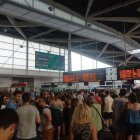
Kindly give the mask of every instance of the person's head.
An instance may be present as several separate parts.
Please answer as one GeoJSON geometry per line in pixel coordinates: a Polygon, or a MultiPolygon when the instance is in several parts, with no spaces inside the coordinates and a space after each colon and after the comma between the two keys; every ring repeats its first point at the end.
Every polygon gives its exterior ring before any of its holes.
{"type": "Polygon", "coordinates": [[[44,92],[43,93],[43,97],[47,99],[49,97],[49,93],[46,91],[44,92]]]}
{"type": "Polygon", "coordinates": [[[19,90],[15,90],[13,94],[14,101],[16,102],[20,102],[22,97],[22,92],[19,90]]]}
{"type": "Polygon", "coordinates": [[[93,104],[97,103],[95,97],[91,95],[89,97],[88,95],[87,103],[89,106],[93,104]]]}
{"type": "Polygon", "coordinates": [[[72,125],[81,123],[83,124],[86,123],[90,123],[92,119],[92,117],[90,109],[88,106],[88,104],[87,106],[84,102],[84,104],[80,104],[75,108],[74,113],[72,117],[72,120],[71,125],[74,126],[72,125]]]}
{"type": "Polygon", "coordinates": [[[71,108],[74,110],[77,106],[79,102],[79,101],[77,98],[73,98],[71,102],[71,108]]]}
{"type": "Polygon", "coordinates": [[[24,103],[30,102],[30,94],[29,93],[25,93],[22,95],[22,99],[24,103]]]}
{"type": "Polygon", "coordinates": [[[136,94],[134,93],[130,93],[130,95],[128,97],[128,101],[131,103],[136,103],[138,101],[137,98],[136,94]]]}
{"type": "Polygon", "coordinates": [[[0,134],[2,138],[3,136],[3,139],[10,140],[12,137],[14,133],[19,120],[19,117],[16,111],[12,109],[5,108],[5,109],[0,110],[0,134]]]}
{"type": "Polygon", "coordinates": [[[71,102],[72,100],[70,96],[68,95],[67,95],[64,101],[65,103],[66,108],[67,107],[71,107],[71,102]]]}
{"type": "Polygon", "coordinates": [[[95,90],[95,95],[98,96],[99,92],[98,90],[95,90]]]}
{"type": "Polygon", "coordinates": [[[120,96],[125,96],[127,91],[126,89],[121,89],[119,95],[120,96]]]}
{"type": "Polygon", "coordinates": [[[42,107],[44,107],[47,103],[48,105],[47,99],[44,97],[40,97],[39,100],[39,106],[42,107]]]}
{"type": "Polygon", "coordinates": [[[110,91],[108,90],[106,90],[105,93],[106,96],[109,96],[110,95],[110,91]]]}

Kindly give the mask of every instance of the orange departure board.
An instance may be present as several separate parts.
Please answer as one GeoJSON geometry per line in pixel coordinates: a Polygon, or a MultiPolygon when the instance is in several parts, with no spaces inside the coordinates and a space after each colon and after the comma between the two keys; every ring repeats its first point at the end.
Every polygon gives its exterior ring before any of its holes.
{"type": "Polygon", "coordinates": [[[135,67],[137,66],[133,67],[132,66],[130,67],[126,67],[122,68],[124,67],[118,68],[118,80],[129,80],[136,79],[140,79],[140,66],[135,67]]]}
{"type": "Polygon", "coordinates": [[[63,81],[64,83],[77,82],[91,82],[105,80],[105,69],[99,69],[97,70],[83,71],[69,72],[67,72],[63,73],[63,81]]]}
{"type": "Polygon", "coordinates": [[[82,74],[78,74],[68,75],[64,75],[63,77],[63,81],[67,83],[68,82],[83,82],[96,81],[96,74],[94,73],[86,73],[82,74]]]}

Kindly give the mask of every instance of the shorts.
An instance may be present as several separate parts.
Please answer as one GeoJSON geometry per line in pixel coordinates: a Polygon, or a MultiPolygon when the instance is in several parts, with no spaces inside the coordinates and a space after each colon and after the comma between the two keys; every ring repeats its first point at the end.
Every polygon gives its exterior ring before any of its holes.
{"type": "Polygon", "coordinates": [[[126,123],[126,133],[129,135],[140,135],[140,123],[134,124],[126,123]]]}
{"type": "Polygon", "coordinates": [[[103,118],[106,119],[111,119],[112,117],[112,112],[104,112],[103,114],[103,118]]]}

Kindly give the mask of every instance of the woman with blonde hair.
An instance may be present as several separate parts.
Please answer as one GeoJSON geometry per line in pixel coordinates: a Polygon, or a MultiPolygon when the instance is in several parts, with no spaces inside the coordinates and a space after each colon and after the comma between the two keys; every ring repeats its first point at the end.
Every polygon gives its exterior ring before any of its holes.
{"type": "Polygon", "coordinates": [[[85,104],[79,104],[76,108],[72,117],[72,120],[70,130],[70,140],[97,140],[97,133],[95,125],[92,124],[92,117],[91,112],[89,107],[84,103],[85,104]]]}

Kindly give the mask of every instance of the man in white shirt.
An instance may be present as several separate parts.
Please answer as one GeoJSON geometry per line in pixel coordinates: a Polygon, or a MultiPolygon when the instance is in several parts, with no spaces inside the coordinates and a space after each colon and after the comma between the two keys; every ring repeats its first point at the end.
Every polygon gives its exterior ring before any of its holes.
{"type": "Polygon", "coordinates": [[[17,112],[19,116],[19,123],[17,131],[17,138],[20,140],[27,140],[25,139],[31,140],[35,140],[37,136],[36,128],[37,124],[40,124],[40,119],[39,112],[35,106],[29,104],[30,98],[30,97],[29,93],[25,93],[22,95],[23,105],[23,106],[17,109],[17,112]]]}
{"type": "Polygon", "coordinates": [[[103,112],[103,116],[106,122],[106,124],[108,127],[108,129],[110,125],[111,127],[112,121],[112,114],[113,110],[112,109],[113,99],[110,95],[110,91],[106,91],[105,93],[106,97],[104,99],[104,105],[103,112]]]}

